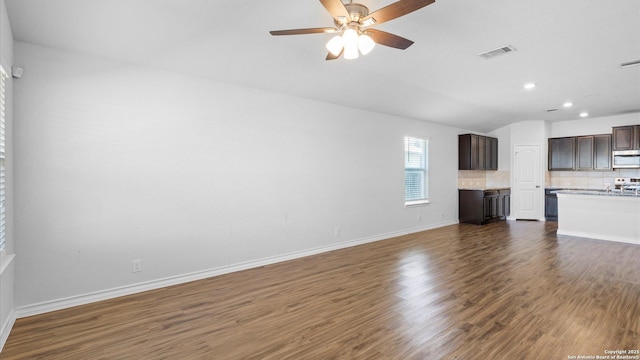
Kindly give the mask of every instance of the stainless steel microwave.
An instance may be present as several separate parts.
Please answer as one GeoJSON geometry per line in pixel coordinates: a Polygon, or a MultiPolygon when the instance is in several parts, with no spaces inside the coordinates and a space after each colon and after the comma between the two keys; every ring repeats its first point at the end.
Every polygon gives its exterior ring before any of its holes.
{"type": "Polygon", "coordinates": [[[612,154],[613,162],[612,160],[613,168],[640,168],[640,150],[626,150],[622,151],[613,151],[612,154]]]}

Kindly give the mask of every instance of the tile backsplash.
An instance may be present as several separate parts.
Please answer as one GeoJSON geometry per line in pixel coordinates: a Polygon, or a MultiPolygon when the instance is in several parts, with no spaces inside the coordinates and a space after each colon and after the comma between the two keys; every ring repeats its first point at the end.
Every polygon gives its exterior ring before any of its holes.
{"type": "Polygon", "coordinates": [[[510,187],[510,171],[495,171],[473,170],[458,170],[458,188],[463,189],[483,189],[507,187],[510,187]]]}
{"type": "Polygon", "coordinates": [[[606,189],[607,183],[613,188],[615,178],[621,177],[634,178],[640,178],[640,169],[616,169],[612,171],[547,171],[545,178],[545,186],[555,188],[571,188],[580,189],[601,190],[606,189]]]}
{"type": "MultiPolygon", "coordinates": [[[[606,189],[607,183],[613,188],[615,178],[621,177],[630,178],[640,178],[640,169],[618,169],[611,171],[546,171],[545,176],[545,187],[550,188],[567,188],[580,189],[601,190],[606,189]]],[[[463,189],[485,189],[506,187],[510,187],[510,171],[458,170],[458,188],[463,189]]]]}
{"type": "Polygon", "coordinates": [[[486,184],[487,188],[495,188],[510,187],[510,171],[486,171],[486,184]]]}

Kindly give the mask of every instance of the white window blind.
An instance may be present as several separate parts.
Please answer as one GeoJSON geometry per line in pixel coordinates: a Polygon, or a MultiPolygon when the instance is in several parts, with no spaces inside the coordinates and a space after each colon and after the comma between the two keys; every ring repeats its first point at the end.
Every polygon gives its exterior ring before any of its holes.
{"type": "Polygon", "coordinates": [[[404,141],[405,151],[404,149],[405,161],[405,203],[424,201],[428,200],[428,140],[405,136],[404,141]]]}
{"type": "Polygon", "coordinates": [[[0,251],[4,250],[5,244],[5,177],[6,173],[5,164],[5,117],[6,113],[5,90],[7,75],[3,68],[0,66],[0,251]]]}

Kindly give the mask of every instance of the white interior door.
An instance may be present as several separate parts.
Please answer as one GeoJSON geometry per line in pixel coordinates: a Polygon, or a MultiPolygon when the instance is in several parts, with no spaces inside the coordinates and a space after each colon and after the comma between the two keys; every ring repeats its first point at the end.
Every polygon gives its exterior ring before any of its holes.
{"type": "Polygon", "coordinates": [[[513,218],[517,219],[524,219],[537,220],[541,218],[541,195],[542,189],[540,185],[540,145],[515,145],[514,148],[515,153],[514,158],[514,191],[512,195],[512,199],[514,210],[513,218]]]}

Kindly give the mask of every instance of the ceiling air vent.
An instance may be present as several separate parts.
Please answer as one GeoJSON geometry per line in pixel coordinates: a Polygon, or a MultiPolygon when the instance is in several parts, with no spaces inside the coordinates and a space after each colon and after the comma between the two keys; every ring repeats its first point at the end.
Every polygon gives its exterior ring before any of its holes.
{"type": "Polygon", "coordinates": [[[517,51],[515,50],[517,49],[510,45],[502,47],[492,50],[479,54],[477,55],[485,59],[490,59],[506,54],[510,52],[517,51]]]}

